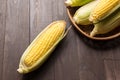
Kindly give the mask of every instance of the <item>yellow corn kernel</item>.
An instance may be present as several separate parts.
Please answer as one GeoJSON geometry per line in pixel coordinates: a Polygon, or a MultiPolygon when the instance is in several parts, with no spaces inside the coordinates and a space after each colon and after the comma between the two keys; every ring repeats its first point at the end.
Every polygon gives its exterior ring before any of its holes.
{"type": "Polygon", "coordinates": [[[25,60],[24,59],[24,64],[29,67],[30,66],[31,66],[41,57],[50,49],[59,38],[62,34],[64,30],[64,26],[62,29],[61,26],[59,27],[60,24],[59,23],[57,24],[56,25],[51,27],[42,34],[39,38],[34,44],[32,47],[33,47],[29,52],[29,54],[27,54],[25,60]]]}
{"type": "Polygon", "coordinates": [[[50,54],[61,39],[62,38],[63,38],[65,30],[66,25],[65,21],[56,21],[52,23],[40,33],[28,47],[25,51],[21,58],[18,71],[20,73],[26,73],[30,72],[34,70],[42,64],[50,54]]]}
{"type": "Polygon", "coordinates": [[[120,7],[120,0],[99,0],[99,1],[97,5],[93,11],[92,12],[90,16],[90,21],[97,22],[111,14],[113,12],[119,7],[120,7]]]}

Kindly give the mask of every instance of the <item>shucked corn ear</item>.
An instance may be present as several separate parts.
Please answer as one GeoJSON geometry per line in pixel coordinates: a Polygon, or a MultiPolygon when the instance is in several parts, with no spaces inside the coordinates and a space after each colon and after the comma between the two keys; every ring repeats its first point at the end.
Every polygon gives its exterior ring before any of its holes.
{"type": "Polygon", "coordinates": [[[118,9],[106,18],[101,21],[101,22],[94,24],[94,28],[92,32],[91,31],[90,36],[94,36],[98,34],[103,34],[107,33],[111,31],[117,27],[119,26],[120,28],[119,24],[120,26],[120,8],[118,8],[118,9]]]}
{"type": "Polygon", "coordinates": [[[89,17],[91,12],[95,7],[98,2],[97,0],[95,1],[93,1],[81,7],[76,11],[74,16],[73,17],[74,21],[78,24],[84,25],[88,25],[92,23],[93,22],[89,21],[89,17]]]}
{"type": "Polygon", "coordinates": [[[17,70],[18,72],[23,74],[28,73],[36,69],[43,64],[43,63],[48,57],[55,48],[58,43],[62,40],[66,33],[65,34],[66,22],[61,20],[62,21],[56,21],[47,26],[43,31],[39,34],[38,35],[28,47],[23,54],[20,60],[19,69],[17,70]]]}
{"type": "Polygon", "coordinates": [[[112,13],[117,9],[120,7],[120,0],[99,0],[98,4],[97,5],[93,11],[92,12],[90,16],[90,21],[93,21],[91,22],[96,23],[100,21],[108,16],[112,13]]]}
{"type": "Polygon", "coordinates": [[[65,2],[66,6],[74,7],[79,6],[85,5],[86,4],[94,0],[66,0],[65,2]]]}

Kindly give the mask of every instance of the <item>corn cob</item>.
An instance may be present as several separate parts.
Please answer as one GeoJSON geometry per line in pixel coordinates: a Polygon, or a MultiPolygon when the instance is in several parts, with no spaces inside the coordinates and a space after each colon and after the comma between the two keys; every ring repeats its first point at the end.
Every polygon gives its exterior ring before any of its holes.
{"type": "Polygon", "coordinates": [[[118,9],[106,18],[101,21],[101,22],[94,24],[94,28],[92,32],[91,31],[90,36],[94,36],[98,34],[103,34],[107,33],[111,31],[117,27],[119,27],[120,23],[120,10],[119,12],[120,8],[118,8],[118,9]]]}
{"type": "Polygon", "coordinates": [[[120,7],[120,0],[99,0],[98,4],[97,5],[90,15],[90,21],[93,21],[91,22],[96,23],[100,21],[108,16],[112,13],[117,9],[120,7]]]}
{"type": "Polygon", "coordinates": [[[92,23],[93,22],[89,21],[89,16],[91,12],[95,7],[98,2],[99,1],[93,1],[81,7],[76,11],[74,16],[73,17],[74,21],[78,24],[84,25],[88,25],[92,23]]]}
{"type": "Polygon", "coordinates": [[[86,4],[94,0],[68,0],[66,1],[65,2],[66,6],[74,7],[79,6],[85,5],[86,4]]]}
{"type": "Polygon", "coordinates": [[[20,61],[18,72],[23,74],[28,73],[36,69],[40,66],[42,65],[42,64],[48,57],[55,48],[58,43],[62,40],[65,35],[65,32],[66,22],[61,20],[62,21],[56,21],[47,26],[33,41],[28,47],[23,54],[20,61]]]}

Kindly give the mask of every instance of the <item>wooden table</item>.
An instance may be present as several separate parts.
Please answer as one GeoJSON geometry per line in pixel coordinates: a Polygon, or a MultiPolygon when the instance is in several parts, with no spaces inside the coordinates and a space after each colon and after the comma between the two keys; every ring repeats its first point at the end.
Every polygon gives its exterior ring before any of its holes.
{"type": "Polygon", "coordinates": [[[55,51],[53,53],[48,59],[40,68],[35,71],[25,75],[20,74],[16,71],[18,67],[19,61],[22,54],[27,47],[30,43],[47,25],[53,21],[62,19],[66,20],[68,27],[71,23],[66,13],[66,9],[64,4],[64,0],[0,0],[0,80],[120,80],[120,38],[115,39],[110,41],[94,41],[87,38],[78,33],[75,28],[72,28],[68,34],[64,39],[57,47],[55,51]]]}

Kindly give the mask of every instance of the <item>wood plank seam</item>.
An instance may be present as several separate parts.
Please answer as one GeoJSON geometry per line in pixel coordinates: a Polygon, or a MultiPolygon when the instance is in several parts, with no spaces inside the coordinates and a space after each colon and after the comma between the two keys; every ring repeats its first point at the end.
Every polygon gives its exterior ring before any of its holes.
{"type": "Polygon", "coordinates": [[[4,36],[3,48],[3,52],[2,65],[2,76],[1,74],[2,78],[1,79],[3,80],[3,74],[4,62],[4,58],[5,54],[4,56],[5,46],[5,40],[6,28],[6,19],[7,15],[6,17],[7,7],[7,0],[3,0],[5,1],[5,8],[4,19],[5,19],[3,23],[4,23],[4,32],[3,36],[4,36]]]}
{"type": "Polygon", "coordinates": [[[109,59],[105,58],[104,59],[104,60],[108,61],[106,60],[113,61],[120,61],[120,59],[111,59],[107,58],[109,59]]]}
{"type": "MultiPolygon", "coordinates": [[[[113,78],[114,80],[118,80],[116,79],[115,68],[115,61],[114,61],[110,59],[106,59],[108,60],[104,60],[104,63],[108,61],[112,62],[111,64],[113,65],[111,65],[113,68],[113,72],[112,72],[114,77],[113,78]]],[[[108,65],[107,65],[108,67],[110,66],[108,65]]],[[[110,62],[108,62],[108,63],[109,63],[110,62]]]]}

